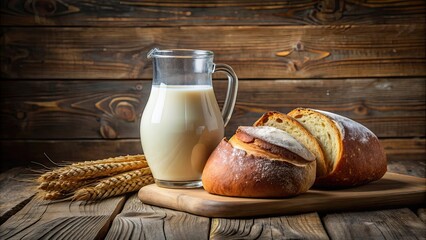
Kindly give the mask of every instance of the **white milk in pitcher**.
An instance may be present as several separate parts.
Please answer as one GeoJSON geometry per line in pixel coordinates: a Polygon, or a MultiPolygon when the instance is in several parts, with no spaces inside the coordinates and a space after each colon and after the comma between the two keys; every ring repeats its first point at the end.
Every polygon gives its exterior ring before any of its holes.
{"type": "Polygon", "coordinates": [[[213,90],[212,86],[204,85],[191,85],[187,86],[177,85],[153,85],[150,97],[143,114],[141,125],[141,139],[144,153],[155,178],[159,180],[172,181],[181,181],[200,180],[205,163],[211,153],[223,137],[224,133],[223,120],[213,90]]]}

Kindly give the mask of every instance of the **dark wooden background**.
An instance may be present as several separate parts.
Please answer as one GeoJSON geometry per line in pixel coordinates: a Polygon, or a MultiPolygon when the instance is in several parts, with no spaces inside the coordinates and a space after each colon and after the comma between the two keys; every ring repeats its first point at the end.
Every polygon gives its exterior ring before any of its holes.
{"type": "MultiPolygon", "coordinates": [[[[299,1],[174,1],[128,1],[2,0],[0,19],[1,25],[0,136],[1,170],[17,166],[32,166],[31,161],[46,163],[45,152],[53,161],[88,160],[127,154],[141,153],[139,134],[139,121],[150,91],[152,68],[145,55],[152,47],[209,49],[215,52],[215,62],[230,64],[240,78],[239,91],[234,115],[226,130],[227,136],[232,135],[238,125],[250,125],[263,113],[269,110],[287,112],[296,107],[311,107],[335,112],[359,121],[378,135],[388,155],[389,160],[409,164],[413,162],[425,164],[426,91],[425,22],[426,9],[424,0],[345,1],[341,0],[299,1]]],[[[214,84],[217,97],[222,104],[226,90],[225,76],[217,75],[214,84]]]]}

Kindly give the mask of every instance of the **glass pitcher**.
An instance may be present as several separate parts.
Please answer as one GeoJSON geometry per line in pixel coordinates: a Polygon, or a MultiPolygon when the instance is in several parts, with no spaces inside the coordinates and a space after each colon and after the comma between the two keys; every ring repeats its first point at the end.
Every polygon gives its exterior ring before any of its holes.
{"type": "Polygon", "coordinates": [[[143,150],[157,185],[161,187],[176,188],[194,188],[202,186],[201,175],[205,164],[211,153],[224,136],[224,128],[230,120],[235,104],[238,85],[238,78],[230,66],[223,64],[217,64],[213,63],[214,52],[203,50],[191,50],[183,49],[161,50],[154,48],[146,56],[153,61],[153,80],[150,96],[142,116],[140,131],[141,141],[143,150]],[[224,105],[221,113],[214,93],[212,83],[212,76],[213,72],[224,72],[228,77],[228,88],[224,105]]]}

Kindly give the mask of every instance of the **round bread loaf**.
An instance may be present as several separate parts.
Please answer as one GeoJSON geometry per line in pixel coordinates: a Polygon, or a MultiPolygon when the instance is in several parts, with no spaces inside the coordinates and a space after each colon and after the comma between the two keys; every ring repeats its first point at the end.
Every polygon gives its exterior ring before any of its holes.
{"type": "Polygon", "coordinates": [[[263,126],[265,127],[239,127],[235,135],[228,141],[224,138],[210,156],[203,171],[202,180],[204,188],[209,193],[228,196],[265,198],[273,198],[294,196],[306,192],[313,184],[315,180],[316,165],[315,156],[310,153],[306,148],[285,132],[276,128],[263,126]]]}
{"type": "Polygon", "coordinates": [[[288,115],[294,118],[306,128],[318,141],[324,153],[327,170],[327,174],[316,179],[315,185],[323,187],[347,187],[360,185],[380,179],[387,172],[387,162],[384,150],[375,134],[364,126],[348,118],[329,112],[311,109],[298,108],[291,111],[288,115]]]}

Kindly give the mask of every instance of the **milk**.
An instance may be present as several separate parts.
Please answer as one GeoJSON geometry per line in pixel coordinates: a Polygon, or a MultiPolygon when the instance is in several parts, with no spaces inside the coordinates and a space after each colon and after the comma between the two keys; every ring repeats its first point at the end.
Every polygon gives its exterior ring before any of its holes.
{"type": "Polygon", "coordinates": [[[150,97],[144,111],[141,122],[141,138],[143,150],[155,179],[169,181],[183,181],[200,180],[205,163],[211,153],[224,136],[224,126],[222,118],[213,90],[212,86],[206,85],[153,85],[150,97]]]}

